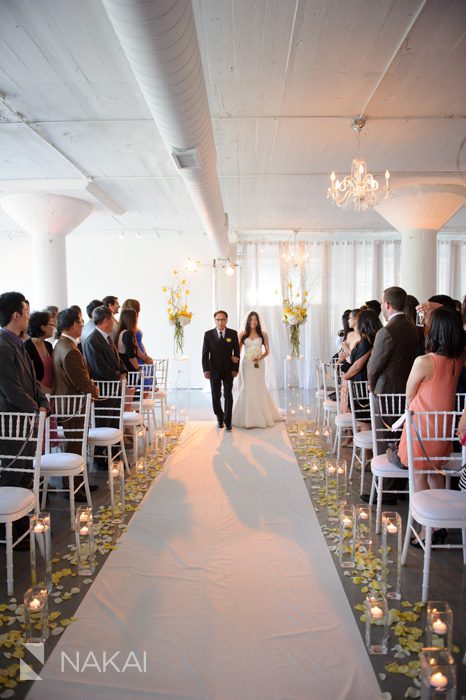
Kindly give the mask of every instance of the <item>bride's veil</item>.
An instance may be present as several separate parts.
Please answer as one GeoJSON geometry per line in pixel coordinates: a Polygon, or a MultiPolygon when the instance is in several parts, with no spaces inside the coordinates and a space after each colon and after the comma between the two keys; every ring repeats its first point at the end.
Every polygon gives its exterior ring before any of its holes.
{"type": "MultiPolygon", "coordinates": [[[[276,406],[280,407],[277,384],[277,380],[273,358],[269,348],[269,355],[263,360],[265,372],[265,382],[276,406]]],[[[241,327],[238,333],[239,338],[245,333],[247,318],[252,311],[258,315],[262,331],[267,337],[270,345],[270,336],[268,332],[264,318],[258,312],[252,309],[246,313],[242,321],[241,327]]],[[[238,380],[240,380],[237,384],[238,392],[241,385],[241,372],[238,380]]],[[[244,345],[242,353],[244,356],[244,345]]]]}

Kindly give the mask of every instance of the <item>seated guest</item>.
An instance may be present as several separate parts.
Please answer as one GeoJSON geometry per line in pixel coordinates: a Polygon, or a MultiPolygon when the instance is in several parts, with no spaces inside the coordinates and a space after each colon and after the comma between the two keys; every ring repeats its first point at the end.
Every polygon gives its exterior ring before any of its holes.
{"type": "Polygon", "coordinates": [[[415,296],[411,295],[407,295],[406,299],[405,314],[407,318],[413,322],[417,329],[418,335],[418,347],[417,356],[424,354],[425,350],[425,345],[424,326],[420,326],[416,325],[417,321],[417,307],[419,306],[419,302],[415,296]]]}
{"type": "Polygon", "coordinates": [[[84,354],[92,377],[96,380],[103,380],[112,381],[124,378],[125,367],[120,358],[111,336],[112,334],[114,321],[112,312],[109,308],[102,305],[92,311],[92,318],[95,325],[95,329],[88,337],[84,345],[84,354]]]}
{"type": "Polygon", "coordinates": [[[118,340],[117,348],[121,359],[127,371],[140,371],[140,366],[137,357],[138,348],[136,339],[137,321],[137,313],[132,309],[126,309],[121,312],[120,316],[118,340]]]}
{"type": "MultiPolygon", "coordinates": [[[[355,327],[357,317],[360,311],[360,308],[351,310],[348,319],[349,331],[345,339],[342,344],[339,356],[339,361],[341,364],[348,363],[349,366],[351,354],[354,348],[359,342],[361,338],[355,327]]],[[[349,368],[345,365],[345,371],[349,368]]]]}
{"type": "Polygon", "coordinates": [[[102,306],[103,302],[100,300],[93,299],[87,306],[86,311],[89,319],[83,327],[81,335],[81,343],[83,347],[87,338],[95,329],[94,322],[92,318],[92,314],[95,308],[102,306]]]}
{"type": "MultiPolygon", "coordinates": [[[[406,392],[407,406],[414,411],[452,411],[455,406],[457,381],[464,363],[465,356],[464,349],[465,341],[461,318],[457,311],[447,307],[441,307],[431,312],[429,330],[426,342],[426,355],[416,358],[407,381],[406,392]]],[[[423,448],[413,433],[413,452],[415,458],[422,458],[425,453],[430,457],[448,456],[451,451],[451,443],[425,441],[423,448]]],[[[439,488],[444,488],[444,476],[437,474],[426,474],[421,471],[415,475],[414,486],[416,491],[439,488]]],[[[398,455],[403,466],[408,464],[406,429],[405,425],[401,438],[398,455]]],[[[432,542],[444,541],[446,537],[446,529],[434,534],[432,542]]],[[[429,464],[426,458],[416,461],[416,466],[421,469],[429,468],[429,464]]],[[[440,462],[436,460],[435,465],[440,467],[440,462]]],[[[424,538],[424,530],[419,537],[424,538]]]]}
{"type": "Polygon", "coordinates": [[[29,338],[24,344],[25,348],[32,360],[38,381],[39,381],[43,394],[52,393],[53,386],[54,382],[53,377],[53,345],[45,339],[53,336],[56,326],[48,312],[39,312],[41,311],[30,314],[27,331],[29,338]]]}
{"type": "Polygon", "coordinates": [[[104,297],[102,301],[102,305],[106,307],[111,311],[113,319],[113,327],[111,335],[113,342],[116,343],[118,336],[118,322],[114,316],[119,312],[120,308],[118,297],[111,295],[109,295],[104,297]]]}
{"type": "MultiPolygon", "coordinates": [[[[355,326],[361,339],[359,343],[354,347],[350,357],[350,366],[347,372],[342,376],[344,380],[361,381],[367,381],[367,367],[373,348],[376,334],[382,328],[382,324],[377,313],[369,308],[360,312],[356,319],[355,326]]],[[[363,421],[360,426],[361,430],[370,429],[369,419],[370,415],[369,408],[365,413],[358,412],[358,421],[363,421]]],[[[362,405],[356,408],[364,408],[362,405]]]]}
{"type": "MultiPolygon", "coordinates": [[[[81,334],[83,323],[81,314],[76,307],[71,307],[61,311],[58,315],[57,326],[59,337],[54,349],[53,357],[55,381],[54,392],[59,395],[91,394],[93,400],[98,398],[98,390],[91,378],[83,357],[78,347],[78,340],[81,334]]],[[[67,418],[63,425],[65,436],[71,438],[76,434],[71,432],[67,436],[67,427],[70,431],[81,428],[81,418],[67,418]]],[[[81,455],[81,447],[79,443],[70,441],[65,447],[65,451],[81,455]]],[[[82,489],[75,494],[75,501],[83,502],[87,500],[84,492],[82,489]]],[[[89,485],[92,492],[97,489],[97,485],[89,485]]],[[[63,479],[63,488],[67,488],[67,483],[63,479]]],[[[75,487],[79,482],[78,478],[75,478],[75,487]]]]}
{"type": "MultiPolygon", "coordinates": [[[[137,358],[139,365],[146,364],[152,364],[153,362],[152,358],[147,355],[143,341],[143,334],[141,329],[137,326],[136,333],[136,339],[138,351],[137,352],[137,358]]],[[[139,319],[140,309],[140,302],[135,299],[128,299],[123,303],[122,310],[132,309],[136,312],[137,320],[139,319]]]]}

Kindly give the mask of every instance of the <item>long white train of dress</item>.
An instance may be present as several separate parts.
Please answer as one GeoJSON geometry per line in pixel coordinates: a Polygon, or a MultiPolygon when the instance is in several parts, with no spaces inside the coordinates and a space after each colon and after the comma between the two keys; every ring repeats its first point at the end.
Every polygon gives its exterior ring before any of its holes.
{"type": "Polygon", "coordinates": [[[263,361],[258,362],[259,367],[254,367],[254,361],[250,358],[256,348],[257,355],[261,355],[262,342],[260,338],[251,339],[246,337],[244,344],[244,351],[240,366],[239,379],[239,392],[234,404],[232,422],[235,427],[246,428],[260,427],[258,428],[272,427],[274,423],[283,420],[265,383],[265,370],[263,361]]]}

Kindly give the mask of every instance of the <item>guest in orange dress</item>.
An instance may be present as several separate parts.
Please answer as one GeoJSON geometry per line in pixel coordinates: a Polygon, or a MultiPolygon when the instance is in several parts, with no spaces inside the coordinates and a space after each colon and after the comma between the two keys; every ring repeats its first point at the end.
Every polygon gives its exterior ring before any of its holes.
{"type": "MultiPolygon", "coordinates": [[[[446,307],[442,307],[433,311],[429,319],[430,325],[426,343],[427,354],[416,358],[409,376],[406,389],[407,405],[412,411],[454,411],[457,381],[465,361],[465,335],[460,314],[455,310],[446,307]]],[[[415,475],[414,484],[415,492],[431,488],[444,488],[444,477],[439,474],[427,474],[420,471],[415,475]]],[[[452,442],[432,441],[425,440],[423,445],[428,457],[448,457],[452,448],[452,442]]],[[[420,470],[429,468],[429,463],[413,429],[413,454],[416,459],[416,465],[420,470]]],[[[407,451],[406,424],[403,431],[398,452],[399,457],[404,466],[408,463],[407,451]]],[[[434,427],[434,418],[430,417],[432,432],[434,427]]],[[[435,459],[435,465],[440,466],[441,462],[435,459]]]]}

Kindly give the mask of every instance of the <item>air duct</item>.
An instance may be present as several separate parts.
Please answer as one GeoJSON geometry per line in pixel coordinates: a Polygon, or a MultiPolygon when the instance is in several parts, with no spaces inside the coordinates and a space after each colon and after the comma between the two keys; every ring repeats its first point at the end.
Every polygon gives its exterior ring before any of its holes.
{"type": "Polygon", "coordinates": [[[104,6],[165,144],[187,186],[190,195],[213,247],[215,257],[228,257],[228,232],[216,166],[216,154],[209,108],[191,0],[102,0],[104,6]]]}

